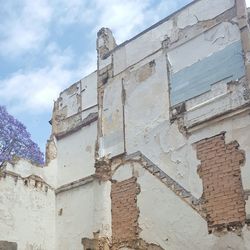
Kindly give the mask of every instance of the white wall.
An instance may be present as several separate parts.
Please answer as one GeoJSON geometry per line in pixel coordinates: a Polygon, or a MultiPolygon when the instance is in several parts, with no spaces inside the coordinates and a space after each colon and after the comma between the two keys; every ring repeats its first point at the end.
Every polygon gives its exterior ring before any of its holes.
{"type": "MultiPolygon", "coordinates": [[[[123,77],[126,95],[125,108],[125,139],[126,151],[129,155],[139,150],[171,177],[198,198],[202,195],[202,182],[197,173],[197,167],[199,163],[196,156],[196,152],[190,140],[184,135],[185,131],[180,131],[182,125],[185,125],[188,119],[185,114],[185,124],[179,122],[170,123],[169,87],[166,55],[163,50],[156,52],[161,46],[161,40],[166,39],[166,35],[171,38],[173,25],[177,25],[177,28],[184,28],[197,23],[196,15],[201,21],[213,18],[234,6],[234,0],[229,0],[211,1],[206,0],[197,2],[180,12],[170,19],[114,51],[114,72],[115,76],[109,84],[118,85],[118,81],[123,77]],[[155,64],[151,72],[146,69],[146,65],[154,60],[155,64]],[[143,76],[141,82],[139,75],[143,76]],[[213,9],[211,6],[217,6],[213,9]]],[[[202,33],[202,30],[190,32],[193,37],[187,42],[167,52],[167,55],[172,67],[170,71],[177,72],[214,53],[223,49],[230,44],[240,39],[240,33],[237,25],[229,22],[223,22],[202,33]]],[[[213,110],[216,115],[217,110],[210,102],[212,112],[200,112],[195,110],[195,114],[201,121],[207,114],[210,118],[213,110]]],[[[117,107],[110,101],[109,105],[104,106],[106,110],[113,110],[117,107]]],[[[235,102],[239,101],[241,97],[237,87],[233,91],[225,90],[240,97],[235,102]]],[[[120,92],[116,89],[118,91],[112,91],[113,98],[120,98],[120,92]]],[[[104,91],[108,91],[111,87],[108,85],[104,91]]],[[[232,101],[231,95],[226,101],[232,101]]],[[[212,100],[214,96],[210,94],[209,98],[212,100]]],[[[227,90],[229,86],[224,86],[227,90]]],[[[188,113],[189,117],[193,114],[188,113]]]]}
{"type": "Polygon", "coordinates": [[[96,71],[85,77],[81,80],[81,85],[82,91],[81,95],[82,99],[82,110],[83,110],[97,104],[97,73],[96,71]]]}
{"type": "Polygon", "coordinates": [[[187,140],[180,132],[176,123],[171,125],[169,119],[169,102],[166,58],[164,53],[160,52],[142,61],[131,70],[129,77],[124,83],[126,92],[125,113],[125,125],[126,145],[127,153],[130,154],[139,150],[147,157],[174,179],[198,198],[202,195],[202,186],[201,181],[197,174],[197,167],[199,163],[196,158],[196,153],[192,146],[188,144],[187,140]],[[142,82],[138,81],[138,75],[145,65],[153,60],[155,61],[155,65],[151,75],[142,82]]]}
{"type": "Polygon", "coordinates": [[[110,195],[111,191],[111,183],[110,181],[104,182],[100,182],[96,180],[95,182],[94,189],[94,205],[93,232],[95,232],[99,231],[100,238],[101,237],[107,237],[111,239],[112,234],[111,221],[111,199],[110,195]]]}
{"type": "MultiPolygon", "coordinates": [[[[178,122],[170,123],[169,105],[169,88],[166,55],[162,48],[162,41],[169,37],[173,41],[178,38],[177,31],[200,21],[208,20],[234,6],[234,0],[205,0],[197,1],[165,22],[115,50],[107,60],[100,67],[113,62],[115,77],[109,80],[104,91],[102,126],[104,136],[99,143],[101,156],[115,156],[124,152],[124,138],[127,154],[140,151],[176,181],[198,198],[202,195],[202,183],[197,173],[198,161],[193,143],[206,137],[210,137],[226,130],[226,142],[237,140],[246,155],[246,162],[242,169],[243,186],[245,190],[250,189],[250,119],[247,113],[210,124],[206,127],[193,130],[189,137],[181,133],[178,122]],[[123,118],[122,83],[124,83],[125,94],[125,114],[123,118]]],[[[52,189],[44,184],[36,187],[32,175],[38,176],[55,188],[94,174],[95,150],[97,135],[97,121],[71,134],[66,135],[57,141],[57,157],[46,167],[41,170],[22,160],[14,166],[8,165],[7,170],[18,175],[17,181],[8,175],[0,180],[0,240],[17,242],[19,250],[82,250],[81,240],[85,237],[93,239],[93,233],[99,232],[100,236],[112,238],[111,219],[110,182],[100,183],[95,180],[81,186],[57,193],[56,198],[52,189]],[[27,187],[24,182],[25,177],[30,181],[27,187]]],[[[120,181],[136,175],[141,188],[137,202],[140,211],[139,224],[141,230],[140,237],[149,243],[159,244],[165,249],[226,249],[226,242],[234,249],[250,249],[250,235],[248,229],[244,228],[241,238],[234,234],[229,234],[218,238],[213,235],[208,235],[206,221],[162,183],[138,164],[126,164],[115,172],[113,179],[120,181]]],[[[224,22],[181,46],[176,47],[167,53],[174,73],[221,49],[239,39],[239,31],[234,23],[224,22]],[[183,59],[184,52],[192,51],[196,47],[196,53],[191,53],[183,59]]],[[[62,115],[59,132],[65,132],[78,125],[91,113],[98,111],[96,107],[97,101],[97,73],[94,72],[63,92],[58,103],[58,114],[62,115]]],[[[247,202],[247,213],[250,214],[250,198],[247,202]]]]}
{"type": "Polygon", "coordinates": [[[49,164],[49,166],[42,167],[38,167],[30,162],[25,160],[26,159],[20,159],[14,164],[7,164],[6,169],[8,171],[10,171],[20,175],[25,178],[31,176],[29,175],[34,175],[38,176],[51,186],[54,187],[56,186],[57,176],[57,163],[56,159],[52,160],[49,164]]]}
{"type": "Polygon", "coordinates": [[[162,47],[162,41],[169,37],[173,41],[178,38],[176,31],[179,29],[183,29],[191,25],[197,24],[198,21],[208,20],[213,18],[234,6],[234,0],[204,0],[202,1],[197,1],[182,11],[175,13],[177,14],[173,17],[146,32],[135,39],[132,39],[131,41],[115,50],[113,54],[114,60],[114,75],[116,75],[158,50],[162,47]]]}
{"type": "Polygon", "coordinates": [[[223,49],[228,45],[240,40],[240,32],[238,26],[229,22],[223,22],[218,25],[201,34],[200,36],[194,38],[180,46],[168,52],[168,57],[169,61],[172,66],[172,72],[175,73],[186,67],[190,66],[198,61],[210,56],[214,53],[223,49]],[[195,54],[193,52],[195,47],[195,54]]]}
{"type": "Polygon", "coordinates": [[[95,147],[97,132],[96,121],[88,126],[84,127],[70,135],[66,136],[61,139],[57,141],[57,146],[58,154],[57,152],[58,168],[58,181],[57,186],[60,186],[87,176],[94,174],[95,170],[94,166],[95,158],[94,159],[95,151],[95,147]]]}
{"type": "Polygon", "coordinates": [[[102,127],[102,136],[100,139],[100,149],[99,153],[101,157],[108,155],[111,157],[118,155],[124,152],[124,142],[123,119],[123,115],[122,92],[122,78],[118,77],[111,80],[107,85],[104,90],[103,102],[102,115],[102,121],[101,119],[102,127]]]}
{"type": "Polygon", "coordinates": [[[97,72],[95,71],[72,85],[68,88],[61,92],[58,101],[59,102],[58,109],[59,111],[66,110],[62,113],[65,115],[62,119],[75,115],[85,109],[93,106],[97,104],[97,72]]]}
{"type": "Polygon", "coordinates": [[[83,249],[81,242],[82,238],[88,238],[93,239],[93,233],[99,233],[100,237],[111,237],[111,203],[110,196],[111,182],[101,183],[94,181],[73,189],[56,194],[56,240],[57,250],[79,250],[83,249]]]}
{"type": "MultiPolygon", "coordinates": [[[[246,226],[243,230],[242,237],[235,235],[237,234],[229,233],[218,237],[213,235],[209,235],[207,231],[207,224],[205,220],[189,206],[178,197],[160,181],[144,169],[141,168],[138,172],[140,173],[138,180],[141,191],[138,196],[137,202],[140,212],[139,221],[139,225],[142,230],[140,234],[141,237],[148,242],[160,245],[165,249],[177,250],[182,249],[192,250],[195,249],[211,250],[226,249],[243,250],[250,249],[250,233],[246,226]]],[[[140,168],[138,165],[136,169],[140,168]]]]}
{"type": "Polygon", "coordinates": [[[56,199],[56,250],[79,250],[83,249],[81,242],[83,237],[93,238],[94,201],[94,183],[90,183],[74,189],[57,194],[56,199]],[[62,213],[60,216],[59,214],[61,209],[62,213]]]}
{"type": "MultiPolygon", "coordinates": [[[[23,161],[18,165],[19,170],[23,169],[25,173],[22,175],[20,170],[18,178],[8,175],[4,178],[2,177],[0,181],[0,240],[7,241],[16,242],[18,246],[18,250],[54,250],[55,230],[55,197],[54,192],[50,187],[46,188],[47,185],[41,182],[37,182],[37,188],[35,185],[35,181],[31,178],[27,178],[27,187],[22,178],[25,178],[31,174],[27,175],[27,162],[23,161]]],[[[15,172],[9,172],[13,174],[15,172]]]]}

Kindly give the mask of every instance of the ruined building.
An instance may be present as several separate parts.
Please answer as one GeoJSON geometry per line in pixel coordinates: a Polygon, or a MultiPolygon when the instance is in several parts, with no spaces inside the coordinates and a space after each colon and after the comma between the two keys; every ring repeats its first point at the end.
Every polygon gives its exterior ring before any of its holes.
{"type": "Polygon", "coordinates": [[[196,0],[129,40],[117,45],[109,28],[102,28],[97,35],[97,70],[63,91],[55,103],[52,118],[52,134],[47,146],[47,165],[43,168],[38,168],[23,160],[7,164],[1,174],[0,187],[0,250],[84,250],[132,249],[211,250],[224,249],[245,250],[250,249],[250,68],[250,38],[248,18],[244,0],[196,0]]]}

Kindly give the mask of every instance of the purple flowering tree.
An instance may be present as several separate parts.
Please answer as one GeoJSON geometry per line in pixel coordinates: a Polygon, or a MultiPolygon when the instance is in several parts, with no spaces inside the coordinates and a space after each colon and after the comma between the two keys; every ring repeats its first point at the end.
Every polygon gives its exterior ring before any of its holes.
{"type": "Polygon", "coordinates": [[[39,149],[38,145],[31,140],[31,135],[27,132],[26,128],[23,124],[8,113],[5,107],[0,105],[0,168],[2,167],[4,162],[12,160],[14,156],[27,159],[34,163],[41,165],[44,163],[44,157],[43,153],[39,149]]]}

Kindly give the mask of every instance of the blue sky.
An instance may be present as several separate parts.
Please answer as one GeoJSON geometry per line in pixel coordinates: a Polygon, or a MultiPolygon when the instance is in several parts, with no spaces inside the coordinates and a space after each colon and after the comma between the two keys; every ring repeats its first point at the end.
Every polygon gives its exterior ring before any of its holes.
{"type": "Polygon", "coordinates": [[[132,37],[149,26],[190,2],[191,0],[67,0],[18,0],[8,1],[0,0],[0,17],[0,104],[6,106],[9,112],[25,124],[34,141],[38,143],[44,152],[46,141],[50,134],[51,127],[48,122],[51,117],[53,102],[62,90],[96,69],[96,57],[95,44],[97,31],[102,27],[107,27],[111,28],[118,44],[132,37]]]}

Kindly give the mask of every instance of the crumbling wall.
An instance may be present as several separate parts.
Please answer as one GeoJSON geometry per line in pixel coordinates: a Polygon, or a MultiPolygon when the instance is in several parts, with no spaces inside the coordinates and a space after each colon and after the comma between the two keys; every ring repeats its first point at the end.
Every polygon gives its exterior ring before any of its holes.
{"type": "MultiPolygon", "coordinates": [[[[57,154],[57,180],[55,192],[56,216],[55,222],[56,226],[56,249],[82,249],[81,238],[93,238],[93,232],[103,229],[100,225],[105,220],[99,210],[97,201],[94,194],[96,183],[94,182],[95,164],[95,148],[97,132],[97,115],[96,98],[97,94],[96,89],[96,72],[86,77],[66,90],[62,92],[56,104],[57,108],[54,112],[53,134],[56,140],[57,154]],[[61,116],[62,111],[66,114],[61,116]],[[54,119],[57,119],[57,124],[54,119]]],[[[102,193],[101,187],[98,192],[102,193]]],[[[105,214],[106,208],[103,212],[105,214]]]]}
{"type": "Polygon", "coordinates": [[[112,240],[110,245],[110,249],[131,249],[144,250],[148,249],[153,250],[162,250],[163,248],[156,244],[146,241],[142,238],[140,236],[141,229],[139,225],[139,220],[140,212],[137,201],[139,200],[137,198],[141,191],[140,186],[137,180],[139,176],[138,170],[139,171],[138,167],[136,168],[137,163],[133,162],[132,158],[129,160],[125,158],[121,158],[121,159],[111,165],[112,173],[111,180],[112,184],[111,189],[111,202],[112,208],[111,212],[112,218],[112,240]]]}
{"type": "Polygon", "coordinates": [[[239,145],[236,141],[226,144],[225,143],[224,133],[211,138],[204,139],[197,143],[197,156],[201,161],[198,171],[203,182],[203,190],[204,206],[206,210],[209,230],[220,230],[224,227],[231,228],[243,227],[246,218],[245,211],[244,192],[242,186],[240,166],[244,163],[245,159],[244,152],[238,149],[239,145]]]}
{"type": "Polygon", "coordinates": [[[94,72],[72,85],[68,88],[61,92],[59,97],[54,104],[54,108],[52,116],[52,131],[53,135],[57,138],[61,138],[73,132],[78,130],[82,127],[87,125],[96,120],[97,104],[97,87],[96,72],[94,72]]]}
{"type": "Polygon", "coordinates": [[[100,157],[107,156],[111,158],[123,153],[132,153],[139,150],[148,157],[163,170],[189,190],[198,198],[202,193],[202,184],[196,172],[196,167],[198,163],[194,149],[186,138],[188,128],[229,111],[245,106],[248,101],[245,97],[247,88],[246,84],[244,54],[242,54],[241,32],[237,15],[238,6],[232,0],[208,1],[195,1],[195,2],[121,45],[112,49],[107,53],[105,58],[99,57],[98,66],[99,117],[98,152],[100,157]],[[201,70],[209,68],[204,63],[212,66],[216,62],[223,66],[219,71],[218,66],[202,74],[201,70]],[[171,107],[181,101],[187,101],[179,107],[171,107]],[[182,76],[177,75],[183,70],[189,71],[182,76]],[[184,96],[177,101],[179,93],[184,96]],[[197,49],[197,53],[193,53],[193,48],[197,49]],[[103,81],[104,72],[106,72],[105,81],[103,81]],[[193,155],[189,158],[184,156],[193,155]],[[187,79],[186,75],[192,77],[187,79]],[[216,6],[213,11],[212,6],[216,6]]]}
{"type": "MultiPolygon", "coordinates": [[[[242,140],[249,127],[249,84],[247,55],[248,51],[248,36],[249,30],[244,13],[245,7],[243,1],[223,0],[202,0],[194,2],[117,47],[108,48],[104,57],[99,53],[97,74],[98,88],[98,126],[96,160],[98,178],[103,181],[115,181],[112,170],[124,176],[112,187],[124,181],[136,176],[141,189],[148,190],[138,195],[139,222],[140,232],[136,239],[142,238],[146,242],[158,244],[165,249],[178,248],[195,249],[202,242],[202,249],[214,249],[218,246],[225,248],[228,234],[232,235],[233,240],[230,244],[233,249],[236,241],[240,249],[247,249],[249,231],[245,224],[249,208],[249,181],[247,181],[249,168],[249,142],[242,140]],[[228,227],[222,232],[216,235],[209,235],[211,222],[206,206],[208,198],[213,203],[214,190],[208,195],[205,190],[206,182],[204,175],[200,177],[197,171],[201,159],[194,143],[217,135],[225,131],[225,143],[220,152],[228,149],[226,144],[236,140],[245,153],[244,162],[240,173],[238,160],[237,178],[232,169],[227,169],[235,185],[232,189],[240,190],[232,210],[240,225],[237,232],[228,227]],[[148,172],[139,177],[128,173],[128,156],[137,154],[144,155],[138,161],[148,172]],[[156,203],[165,212],[161,217],[151,211],[156,203]],[[114,170],[114,162],[121,160],[125,171],[114,170]],[[184,212],[185,216],[180,221],[177,208],[184,212]],[[148,160],[146,165],[141,162],[143,157],[148,160]],[[192,220],[195,225],[191,228],[192,220]],[[179,235],[188,237],[179,238],[179,235]]],[[[119,199],[118,192],[114,197],[112,216],[114,232],[117,232],[116,203],[119,199]]],[[[222,154],[220,158],[222,169],[226,164],[226,156],[222,154]]],[[[113,41],[112,33],[105,38],[113,41]]],[[[137,231],[130,227],[135,236],[137,231]]],[[[132,197],[129,187],[126,191],[132,197]]],[[[122,200],[121,207],[126,207],[122,200]]],[[[230,193],[230,200],[234,196],[230,193]]]]}
{"type": "Polygon", "coordinates": [[[111,195],[112,205],[112,243],[115,244],[123,243],[124,244],[132,242],[136,240],[138,236],[138,221],[139,213],[136,202],[137,198],[138,189],[135,177],[132,177],[129,179],[118,182],[112,183],[111,195]]]}
{"type": "MultiPolygon", "coordinates": [[[[115,185],[119,184],[114,190],[115,194],[114,198],[111,190],[112,206],[112,220],[115,225],[120,224],[119,230],[114,232],[120,236],[120,241],[117,241],[118,244],[113,245],[114,249],[119,249],[126,246],[135,249],[150,249],[149,246],[153,249],[177,249],[185,247],[185,249],[213,249],[224,248],[229,245],[232,249],[248,249],[249,239],[249,232],[246,226],[241,231],[234,227],[222,227],[217,231],[215,235],[209,234],[205,217],[191,206],[187,203],[183,202],[183,198],[187,196],[178,195],[166,185],[164,173],[153,170],[150,161],[141,159],[140,154],[136,154],[126,156],[120,160],[117,159],[112,165],[113,173],[112,180],[115,185]],[[130,223],[135,223],[127,231],[125,226],[130,223]],[[134,237],[122,237],[126,234],[130,234],[134,237]],[[135,189],[130,187],[137,187],[137,195],[135,196],[135,189]],[[139,214],[136,220],[134,215],[139,214]],[[127,208],[125,213],[122,209],[127,208]],[[126,191],[118,193],[124,189],[126,191]]],[[[223,208],[232,210],[232,206],[226,206],[223,208]]],[[[205,200],[201,199],[201,203],[206,205],[205,200]]],[[[237,213],[240,206],[233,210],[237,213]]],[[[227,127],[227,124],[223,124],[224,126],[227,127]]],[[[200,134],[199,136],[205,136],[200,134]]]]}
{"type": "Polygon", "coordinates": [[[141,167],[137,165],[137,170],[139,173],[138,182],[140,186],[141,190],[140,194],[138,196],[138,205],[140,213],[139,224],[141,231],[140,236],[147,241],[159,245],[164,249],[210,249],[212,242],[215,238],[213,236],[209,237],[207,233],[207,225],[205,220],[189,206],[185,203],[154,176],[141,167]]]}
{"type": "Polygon", "coordinates": [[[72,85],[61,93],[59,97],[55,103],[51,121],[52,125],[52,134],[47,144],[46,151],[46,163],[51,169],[51,166],[56,166],[56,170],[54,186],[56,188],[71,182],[76,181],[82,178],[93,174],[94,170],[95,137],[97,114],[96,72],[94,72],[72,85]]]}
{"type": "Polygon", "coordinates": [[[242,78],[245,74],[244,59],[242,55],[242,48],[240,38],[240,31],[237,25],[229,22],[223,22],[206,31],[200,35],[178,47],[171,50],[171,46],[169,46],[170,51],[167,53],[169,62],[169,66],[171,70],[171,104],[175,105],[199,95],[208,91],[211,89],[211,85],[225,79],[229,82],[235,80],[242,78]],[[192,53],[194,47],[197,47],[196,53],[192,53]],[[222,64],[223,66],[223,70],[217,70],[222,64]],[[212,75],[211,72],[215,72],[212,75]]]}
{"type": "Polygon", "coordinates": [[[176,39],[170,38],[164,42],[168,63],[170,82],[171,120],[177,119],[186,132],[191,128],[229,112],[232,112],[248,105],[249,101],[249,78],[247,57],[249,49],[248,45],[250,42],[246,10],[244,0],[234,1],[223,0],[219,2],[211,0],[208,13],[203,13],[203,8],[198,1],[192,5],[186,10],[190,12],[183,11],[177,18],[176,30],[177,34],[176,39]],[[181,15],[188,24],[189,20],[192,26],[185,26],[181,29],[178,22],[181,15]],[[216,5],[216,9],[222,11],[220,12],[211,10],[211,5],[216,5]],[[192,53],[192,48],[196,48],[196,53],[192,53]],[[185,17],[184,13],[189,13],[185,17]]]}
{"type": "MultiPolygon", "coordinates": [[[[56,213],[55,211],[56,243],[56,249],[82,249],[81,240],[85,237],[92,238],[94,230],[102,229],[99,223],[102,221],[99,216],[101,216],[94,194],[95,186],[94,182],[95,164],[95,151],[97,131],[97,75],[94,71],[93,73],[80,80],[62,92],[55,103],[52,118],[52,137],[54,140],[54,147],[48,144],[47,150],[47,155],[52,156],[52,161],[49,162],[49,166],[55,163],[56,167],[55,199],[56,213]]],[[[98,193],[102,191],[101,187],[98,193]]]]}
{"type": "Polygon", "coordinates": [[[95,150],[97,122],[97,76],[96,72],[94,72],[72,85],[61,93],[54,106],[52,117],[52,134],[51,138],[48,142],[46,154],[50,157],[48,161],[51,166],[54,161],[57,171],[57,182],[55,186],[57,188],[61,186],[91,175],[95,172],[94,163],[95,165],[95,150]]]}
{"type": "MultiPolygon", "coordinates": [[[[249,205],[248,192],[250,183],[249,180],[249,156],[249,135],[248,131],[250,126],[249,112],[246,111],[235,117],[232,118],[228,117],[222,121],[216,122],[209,124],[209,129],[206,127],[201,128],[198,130],[193,131],[193,132],[189,139],[191,143],[194,143],[194,148],[196,143],[203,140],[207,138],[212,140],[213,137],[219,135],[222,131],[226,131],[225,135],[225,139],[224,150],[223,147],[223,139],[221,143],[222,148],[218,149],[222,157],[220,158],[221,162],[217,164],[220,165],[220,169],[217,169],[216,174],[217,178],[225,172],[228,172],[228,176],[223,178],[223,182],[225,178],[233,179],[235,178],[234,186],[229,187],[224,183],[218,182],[219,187],[221,183],[224,186],[223,189],[232,188],[232,190],[239,192],[237,196],[239,200],[242,199],[242,194],[240,193],[241,185],[244,192],[244,198],[246,203],[245,207],[245,211],[247,218],[249,215],[249,205]],[[227,154],[229,150],[226,145],[231,146],[231,151],[230,155],[227,154]],[[236,176],[234,176],[234,171],[236,171],[236,176]],[[238,142],[235,144],[231,143],[233,142],[238,142]],[[237,184],[238,188],[235,188],[237,184]],[[226,154],[223,156],[224,152],[226,154]],[[239,148],[237,151],[237,147],[239,148]],[[231,170],[230,165],[232,168],[231,170]]],[[[214,166],[215,168],[217,163],[213,162],[214,158],[207,161],[211,161],[210,167],[204,172],[212,170],[211,171],[210,175],[214,166]]],[[[241,200],[232,211],[238,213],[238,209],[243,210],[239,207],[245,203],[241,200]]],[[[211,154],[215,153],[215,158],[217,154],[211,147],[211,154]]],[[[199,155],[201,152],[197,148],[197,154],[199,155]]],[[[209,191],[204,187],[203,192],[209,191]]],[[[216,192],[210,191],[212,195],[216,192]]],[[[220,193],[219,189],[216,193],[220,193]]],[[[203,157],[203,164],[205,159],[203,157]]],[[[218,180],[214,178],[215,182],[218,180]]],[[[228,189],[228,195],[230,192],[228,189]]],[[[235,198],[233,198],[236,203],[235,198]]],[[[208,158],[211,156],[207,156],[208,158]]]]}
{"type": "Polygon", "coordinates": [[[228,234],[224,232],[217,236],[212,234],[208,234],[206,221],[195,211],[172,192],[168,189],[152,175],[144,169],[139,170],[138,184],[140,185],[141,191],[138,196],[138,207],[140,212],[139,223],[141,230],[140,237],[149,242],[159,245],[164,249],[210,249],[225,249],[229,246],[233,249],[249,249],[249,232],[247,228],[244,228],[240,236],[233,233],[228,234]]]}
{"type": "Polygon", "coordinates": [[[0,223],[0,235],[4,232],[2,241],[16,242],[20,249],[96,249],[180,249],[222,249],[228,246],[234,249],[249,249],[249,229],[245,224],[250,219],[250,160],[249,71],[249,31],[246,19],[244,2],[240,0],[197,0],[124,43],[117,46],[111,31],[107,27],[98,31],[97,46],[98,59],[97,71],[77,82],[62,92],[55,103],[52,118],[52,135],[47,148],[47,166],[42,170],[30,170],[21,164],[13,170],[10,165],[2,178],[0,187],[6,195],[0,196],[0,207],[3,223],[0,223]],[[224,130],[223,139],[218,149],[205,146],[206,153],[201,153],[201,143],[208,143],[224,130]],[[217,194],[228,202],[228,206],[219,204],[217,194]],[[230,222],[237,222],[237,228],[231,226],[230,222]],[[218,159],[213,162],[212,152],[218,159]],[[225,179],[227,183],[221,182],[219,178],[225,179]],[[237,141],[237,146],[229,143],[237,141]],[[238,148],[245,154],[239,154],[238,148]],[[228,164],[229,157],[233,165],[228,164]],[[212,171],[216,166],[216,175],[212,171]]]}

